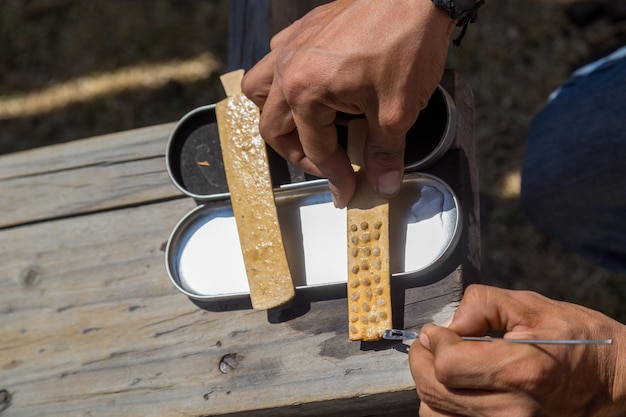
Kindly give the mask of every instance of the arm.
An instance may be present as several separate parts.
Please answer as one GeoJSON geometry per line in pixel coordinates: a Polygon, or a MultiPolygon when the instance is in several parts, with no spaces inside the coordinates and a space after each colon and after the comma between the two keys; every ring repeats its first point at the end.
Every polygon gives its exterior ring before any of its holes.
{"type": "Polygon", "coordinates": [[[382,196],[392,196],[399,190],[403,169],[404,141],[406,133],[428,101],[442,76],[451,33],[456,22],[429,0],[397,0],[391,1],[337,0],[314,10],[275,36],[271,43],[271,52],[248,72],[243,82],[243,91],[262,109],[260,132],[268,144],[295,166],[309,173],[328,178],[336,206],[345,207],[355,191],[355,177],[345,152],[338,144],[334,121],[338,111],[353,114],[365,114],[368,120],[369,135],[366,142],[365,161],[369,181],[382,196]]]}
{"type": "Polygon", "coordinates": [[[626,327],[598,312],[577,305],[551,300],[532,292],[514,291],[476,285],[468,288],[449,328],[430,325],[423,328],[419,341],[410,348],[410,366],[421,401],[420,416],[448,416],[453,415],[478,416],[621,416],[626,408],[626,327]],[[525,345],[502,342],[483,343],[462,341],[459,336],[484,336],[488,330],[504,331],[509,338],[597,339],[612,338],[612,345],[525,345]]]}

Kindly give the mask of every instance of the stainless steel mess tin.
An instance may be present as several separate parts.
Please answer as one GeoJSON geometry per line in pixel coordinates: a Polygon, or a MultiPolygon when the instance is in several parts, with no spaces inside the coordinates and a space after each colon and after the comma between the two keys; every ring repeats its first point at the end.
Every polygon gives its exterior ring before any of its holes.
{"type": "MultiPolygon", "coordinates": [[[[235,221],[230,201],[226,198],[205,203],[188,213],[173,229],[166,247],[166,267],[171,281],[178,290],[195,300],[206,301],[244,298],[250,295],[235,221]]],[[[334,208],[326,179],[282,186],[275,193],[278,216],[289,266],[297,291],[303,291],[310,288],[328,288],[347,283],[347,245],[346,211],[334,208]]],[[[400,279],[418,280],[445,262],[458,244],[462,228],[462,216],[459,201],[451,188],[438,177],[421,173],[409,173],[405,177],[401,191],[390,203],[390,264],[393,280],[400,279]]]]}

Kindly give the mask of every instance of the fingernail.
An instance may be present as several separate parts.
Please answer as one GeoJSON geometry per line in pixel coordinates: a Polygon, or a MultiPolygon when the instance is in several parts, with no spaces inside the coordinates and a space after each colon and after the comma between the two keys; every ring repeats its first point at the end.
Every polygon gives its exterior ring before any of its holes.
{"type": "Polygon", "coordinates": [[[430,344],[428,336],[424,333],[422,331],[419,336],[419,341],[422,346],[430,350],[430,344]]]}
{"type": "Polygon", "coordinates": [[[387,197],[391,197],[397,194],[400,188],[402,180],[402,171],[392,171],[384,174],[379,177],[377,183],[377,192],[381,195],[387,197]]]}

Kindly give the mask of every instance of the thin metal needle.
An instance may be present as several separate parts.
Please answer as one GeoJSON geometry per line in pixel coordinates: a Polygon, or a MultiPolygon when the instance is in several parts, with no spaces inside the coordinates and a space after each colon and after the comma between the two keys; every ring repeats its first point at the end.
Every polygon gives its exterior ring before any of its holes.
{"type": "MultiPolygon", "coordinates": [[[[498,340],[500,340],[511,343],[530,344],[542,344],[565,345],[582,345],[611,344],[613,339],[524,339],[502,338],[476,337],[460,337],[464,340],[468,341],[491,342],[498,340]]],[[[396,329],[385,330],[383,338],[389,340],[407,340],[416,339],[420,336],[416,332],[396,329]]]]}

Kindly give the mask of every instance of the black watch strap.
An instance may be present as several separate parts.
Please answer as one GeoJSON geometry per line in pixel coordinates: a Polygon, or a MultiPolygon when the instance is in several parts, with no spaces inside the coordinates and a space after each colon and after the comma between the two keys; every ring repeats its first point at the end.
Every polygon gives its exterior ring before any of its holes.
{"type": "Polygon", "coordinates": [[[432,0],[433,4],[437,7],[445,11],[454,19],[458,19],[457,26],[462,27],[462,33],[452,42],[456,46],[460,46],[468,25],[475,22],[478,17],[478,9],[485,4],[485,0],[432,0]]]}

